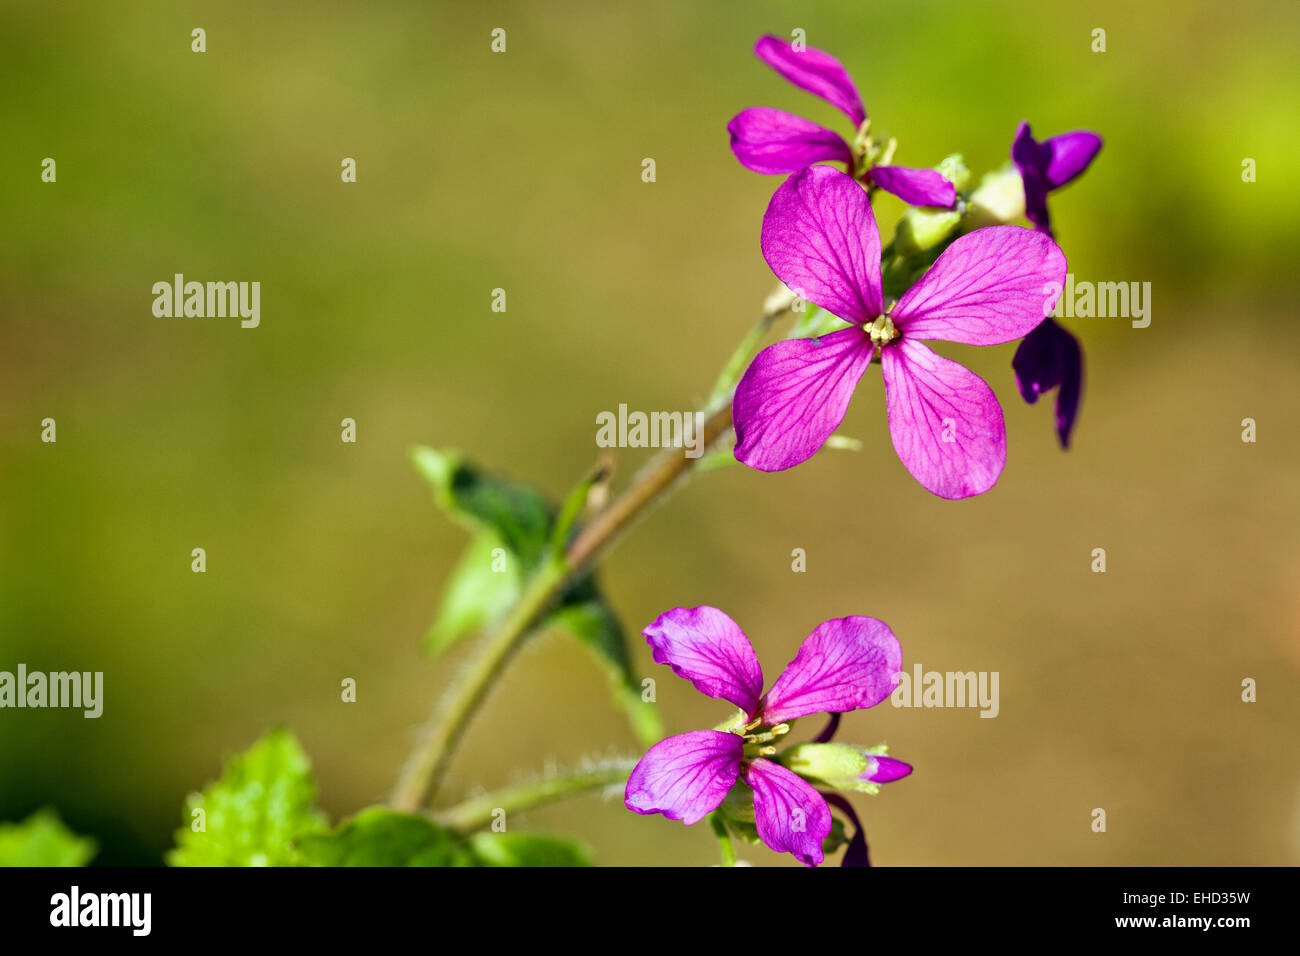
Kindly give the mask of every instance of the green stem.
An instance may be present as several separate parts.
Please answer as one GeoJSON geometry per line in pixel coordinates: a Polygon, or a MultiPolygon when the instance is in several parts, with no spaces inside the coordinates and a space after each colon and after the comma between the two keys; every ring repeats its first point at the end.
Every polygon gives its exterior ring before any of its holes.
{"type": "Polygon", "coordinates": [[[734,867],[736,863],[736,859],[733,844],[724,822],[716,811],[709,815],[710,824],[718,841],[721,858],[723,866],[734,867]]]}
{"type": "Polygon", "coordinates": [[[488,826],[495,820],[500,810],[508,814],[534,808],[612,785],[625,782],[636,763],[638,758],[618,758],[588,769],[554,775],[494,791],[464,801],[452,807],[434,814],[436,823],[464,833],[471,832],[488,826]]]}

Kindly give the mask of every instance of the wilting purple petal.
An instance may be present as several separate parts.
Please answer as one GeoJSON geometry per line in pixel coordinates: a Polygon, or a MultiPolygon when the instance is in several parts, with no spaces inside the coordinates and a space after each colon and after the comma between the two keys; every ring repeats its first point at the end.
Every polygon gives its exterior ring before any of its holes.
{"type": "Polygon", "coordinates": [[[1049,188],[1054,190],[1062,187],[1085,171],[1102,147],[1103,142],[1100,136],[1090,131],[1079,130],[1066,133],[1048,139],[1043,145],[1048,150],[1049,158],[1045,171],[1045,178],[1049,188]]]}
{"type": "Polygon", "coordinates": [[[633,769],[625,790],[625,806],[639,814],[662,813],[668,818],[692,825],[717,808],[735,783],[738,774],[744,743],[739,735],[709,730],[699,730],[667,738],[652,747],[633,769]]]}
{"type": "Polygon", "coordinates": [[[812,786],[789,770],[762,758],[750,761],[744,777],[754,792],[755,820],[759,836],[768,847],[777,852],[789,852],[807,866],[816,866],[823,861],[822,842],[832,827],[832,818],[825,799],[812,786]]]}
{"type": "Polygon", "coordinates": [[[733,402],[733,419],[736,437],[735,458],[751,467],[768,472],[788,469],[812,457],[841,423],[856,386],[870,362],[874,348],[868,335],[859,328],[849,328],[815,339],[791,339],[775,343],[758,354],[738,383],[733,402]]]}
{"type": "Polygon", "coordinates": [[[761,251],[772,270],[795,294],[826,309],[834,315],[857,325],[871,321],[881,314],[880,237],[866,192],[849,176],[829,166],[809,166],[790,176],[775,192],[763,217],[761,251]]]}
{"type": "Polygon", "coordinates": [[[854,830],[840,865],[844,867],[871,867],[864,829],[851,803],[841,795],[822,791],[822,795],[829,804],[837,808],[848,818],[854,830]]]}
{"type": "Polygon", "coordinates": [[[1031,332],[1054,308],[1067,275],[1066,257],[1049,236],[1020,226],[1000,225],[976,230],[957,239],[895,305],[890,314],[905,339],[939,339],[973,345],[994,345],[1014,340],[1031,332]]]}
{"type": "Polygon", "coordinates": [[[897,685],[902,661],[900,644],[888,626],[875,618],[853,616],[822,622],[802,643],[796,655],[763,699],[760,717],[765,724],[772,725],[816,713],[840,713],[872,707],[890,695],[897,685]]]}
{"type": "Polygon", "coordinates": [[[871,180],[882,189],[915,206],[926,206],[951,207],[956,201],[955,185],[935,169],[917,169],[895,166],[875,166],[870,171],[871,180]]]}
{"type": "Polygon", "coordinates": [[[828,722],[814,739],[812,743],[826,743],[831,741],[834,737],[840,725],[841,719],[841,713],[830,713],[828,722]]]}
{"type": "Polygon", "coordinates": [[[1047,206],[1047,195],[1050,189],[1046,176],[1047,167],[1051,159],[1050,150],[1033,138],[1031,128],[1027,122],[1022,121],[1018,127],[1012,144],[1011,157],[1020,172],[1024,189],[1026,217],[1040,230],[1050,234],[1050,218],[1047,206]]]}
{"type": "Polygon", "coordinates": [[[991,388],[978,376],[958,364],[941,357],[922,344],[906,337],[882,349],[882,366],[890,431],[895,450],[909,472],[928,490],[942,498],[955,499],[981,494],[996,484],[1006,459],[1005,429],[1001,408],[991,388]]]}
{"type": "Polygon", "coordinates": [[[866,119],[866,112],[858,92],[846,69],[836,58],[825,52],[808,47],[796,52],[791,43],[767,34],[756,43],[755,54],[790,82],[802,89],[824,99],[847,115],[857,129],[866,119]]]}
{"type": "Polygon", "coordinates": [[[1080,404],[1083,378],[1083,361],[1081,348],[1076,338],[1052,319],[1047,318],[1021,342],[1013,358],[1012,364],[1021,394],[1028,403],[1034,404],[1039,396],[1059,386],[1055,412],[1058,437],[1063,448],[1068,448],[1070,437],[1080,404]]]}
{"type": "Polygon", "coordinates": [[[664,613],[643,631],[657,664],[668,664],[674,673],[691,681],[697,690],[708,696],[727,700],[751,715],[755,712],[762,691],[763,673],[752,646],[739,626],[727,615],[717,608],[702,606],[690,609],[679,607],[664,613]]]}
{"type": "Polygon", "coordinates": [[[741,164],[752,171],[764,174],[786,174],[823,161],[836,161],[851,165],[852,154],[849,146],[839,134],[793,114],[765,107],[757,107],[744,110],[730,121],[728,128],[732,150],[741,164]]]}
{"type": "Polygon", "coordinates": [[[895,781],[911,774],[913,770],[912,766],[902,761],[885,756],[873,756],[868,757],[869,763],[867,769],[859,776],[862,780],[881,784],[895,781]]]}

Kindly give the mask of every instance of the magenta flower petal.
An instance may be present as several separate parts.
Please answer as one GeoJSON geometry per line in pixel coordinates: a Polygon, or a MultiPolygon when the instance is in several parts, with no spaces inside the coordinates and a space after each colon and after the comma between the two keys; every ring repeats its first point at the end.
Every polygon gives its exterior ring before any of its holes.
{"type": "Polygon", "coordinates": [[[872,756],[867,769],[859,776],[863,780],[876,783],[888,783],[905,777],[911,774],[913,770],[912,766],[902,761],[884,756],[872,756]]]}
{"type": "Polygon", "coordinates": [[[789,770],[761,757],[750,762],[745,775],[746,781],[754,791],[755,820],[759,836],[768,847],[777,852],[789,852],[807,866],[816,866],[823,861],[822,841],[831,830],[832,818],[825,799],[812,786],[789,770]]]}
{"type": "Polygon", "coordinates": [[[767,472],[789,469],[813,456],[842,422],[855,388],[870,363],[874,349],[870,339],[860,328],[849,328],[815,339],[791,339],[778,342],[759,353],[739,381],[733,401],[733,419],[736,436],[735,458],[751,467],[767,472]]]}
{"type": "Polygon", "coordinates": [[[1047,318],[1021,341],[1013,358],[1012,363],[1019,389],[1026,402],[1035,404],[1039,396],[1059,386],[1055,410],[1056,428],[1061,446],[1067,449],[1080,404],[1083,381],[1083,360],[1081,348],[1076,338],[1051,318],[1047,318]]]}
{"type": "Polygon", "coordinates": [[[762,670],[752,646],[739,626],[727,615],[717,608],[702,606],[691,609],[679,607],[664,613],[642,632],[652,649],[654,662],[669,665],[674,673],[689,680],[697,690],[708,696],[727,700],[751,715],[756,711],[763,685],[762,670]]]}
{"type": "Polygon", "coordinates": [[[890,432],[895,449],[908,471],[929,491],[948,500],[982,494],[996,483],[1006,459],[1005,428],[1001,408],[993,391],[979,376],[906,337],[882,349],[882,367],[890,432]]]}
{"type": "Polygon", "coordinates": [[[796,655],[763,699],[760,717],[766,725],[772,725],[817,713],[839,713],[872,707],[890,695],[897,685],[902,662],[900,644],[888,626],[875,618],[853,616],[822,622],[802,643],[796,655]]]}
{"type": "Polygon", "coordinates": [[[754,107],[743,111],[732,119],[727,127],[733,152],[741,164],[752,171],[764,174],[787,174],[821,161],[836,161],[851,165],[852,154],[849,146],[839,134],[793,114],[765,107],[754,107]]]}
{"type": "Polygon", "coordinates": [[[1102,138],[1094,132],[1081,130],[1066,133],[1051,138],[1044,143],[1048,153],[1048,160],[1045,172],[1045,178],[1049,189],[1055,190],[1067,184],[1087,169],[1100,150],[1103,144],[1102,138]]]}
{"type": "Polygon", "coordinates": [[[956,200],[956,189],[953,183],[934,169],[917,169],[895,166],[875,166],[870,171],[870,177],[877,186],[914,206],[952,207],[956,200]]]}
{"type": "Polygon", "coordinates": [[[847,115],[857,129],[866,118],[866,111],[856,87],[844,66],[832,55],[816,49],[807,47],[797,52],[791,43],[767,34],[756,43],[755,54],[791,83],[827,101],[847,115]]]}
{"type": "Polygon", "coordinates": [[[764,216],[760,242],[763,255],[774,273],[797,295],[820,306],[848,322],[859,325],[874,320],[882,311],[879,234],[866,192],[851,177],[828,166],[810,166],[789,177],[774,193],[764,216]]]}
{"type": "Polygon", "coordinates": [[[701,730],[670,737],[653,746],[636,765],[631,774],[625,790],[625,806],[639,814],[662,813],[669,819],[679,820],[688,825],[694,824],[717,808],[734,784],[738,776],[744,743],[739,735],[710,730],[701,730]]]}
{"type": "Polygon", "coordinates": [[[1014,340],[1028,334],[1052,311],[1065,281],[1067,266],[1065,255],[1048,235],[1019,226],[1004,225],[978,229],[957,239],[895,305],[890,314],[905,339],[940,339],[974,345],[994,345],[1014,340]]]}

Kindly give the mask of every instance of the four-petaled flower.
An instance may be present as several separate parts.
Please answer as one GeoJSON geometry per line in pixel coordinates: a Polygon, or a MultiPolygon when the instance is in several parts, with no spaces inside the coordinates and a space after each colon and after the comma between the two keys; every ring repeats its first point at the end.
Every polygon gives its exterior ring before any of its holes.
{"type": "Polygon", "coordinates": [[[796,115],[766,107],[747,108],[728,123],[732,151],[743,166],[762,174],[788,174],[822,161],[844,162],[848,173],[893,194],[912,205],[951,207],[956,199],[955,186],[938,171],[874,164],[878,158],[887,163],[889,149],[883,157],[869,150],[867,135],[867,113],[856,87],[844,66],[830,54],[811,48],[796,49],[792,44],[770,35],[762,37],[755,46],[756,55],[794,85],[825,100],[848,116],[858,131],[856,151],[841,135],[796,115]]]}
{"type": "MultiPolygon", "coordinates": [[[[872,707],[890,695],[898,682],[902,650],[892,631],[878,619],[856,616],[822,622],[802,643],[794,659],[764,696],[762,671],[752,646],[738,625],[719,609],[703,606],[692,609],[677,608],[662,615],[643,632],[652,649],[655,662],[668,665],[703,694],[731,702],[743,712],[723,730],[699,730],[668,738],[650,748],[633,770],[625,791],[625,806],[640,814],[658,813],[692,825],[716,809],[740,779],[752,790],[756,829],[761,840],[775,852],[789,852],[806,865],[818,865],[823,859],[822,842],[833,825],[826,799],[806,781],[768,757],[775,753],[770,743],[787,733],[792,720],[821,713],[839,713],[872,707]]],[[[863,778],[881,784],[907,775],[912,768],[892,757],[874,757],[863,778]]]]}
{"type": "Polygon", "coordinates": [[[984,493],[995,484],[1005,464],[1005,428],[1001,408],[992,389],[977,375],[928,349],[922,341],[939,339],[979,346],[1010,342],[1031,332],[1056,305],[1048,290],[1063,288],[1067,265],[1064,254],[1046,234],[1011,224],[978,229],[957,239],[901,298],[887,309],[882,292],[879,235],[867,195],[851,178],[828,166],[810,166],[791,176],[775,193],[763,218],[761,250],[772,271],[790,288],[853,326],[815,339],[787,339],[760,352],[738,384],[733,402],[737,460],[763,471],[784,470],[811,458],[842,421],[854,391],[879,345],[890,433],[894,447],[909,472],[930,492],[950,500],[984,493]]]}

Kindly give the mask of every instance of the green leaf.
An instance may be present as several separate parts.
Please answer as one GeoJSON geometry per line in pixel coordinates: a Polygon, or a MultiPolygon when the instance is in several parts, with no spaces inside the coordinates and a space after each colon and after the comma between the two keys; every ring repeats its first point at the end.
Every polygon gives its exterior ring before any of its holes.
{"type": "Polygon", "coordinates": [[[170,866],[292,866],[300,863],[293,841],[306,834],[325,828],[325,817],[313,808],[317,788],[310,772],[310,762],[295,738],[289,731],[276,730],[227,762],[220,779],[186,800],[186,826],[176,831],[177,847],[166,855],[170,866]]]}
{"type": "Polygon", "coordinates": [[[67,828],[53,810],[43,809],[34,813],[21,823],[0,823],[0,867],[84,867],[97,852],[97,844],[93,839],[78,836],[67,828]]]}
{"type": "Polygon", "coordinates": [[[461,637],[478,632],[507,611],[518,598],[522,587],[523,569],[517,555],[506,551],[503,540],[493,531],[482,531],[472,539],[450,576],[444,590],[439,612],[426,637],[425,649],[436,657],[461,637]]]}
{"type": "Polygon", "coordinates": [[[579,841],[547,834],[526,833],[478,833],[470,837],[469,844],[480,865],[502,867],[583,867],[592,865],[591,849],[579,841]]]}
{"type": "Polygon", "coordinates": [[[309,835],[299,841],[299,851],[304,862],[316,866],[357,867],[378,866],[393,867],[476,866],[476,859],[463,838],[421,816],[393,811],[383,807],[374,807],[361,812],[329,833],[309,835]]]}
{"type": "Polygon", "coordinates": [[[590,650],[606,671],[615,701],[626,713],[639,740],[648,745],[663,739],[663,727],[656,707],[642,700],[640,687],[632,673],[625,635],[618,619],[591,585],[587,593],[593,595],[582,601],[582,592],[573,593],[574,603],[564,603],[549,616],[547,623],[568,631],[590,650]]]}

